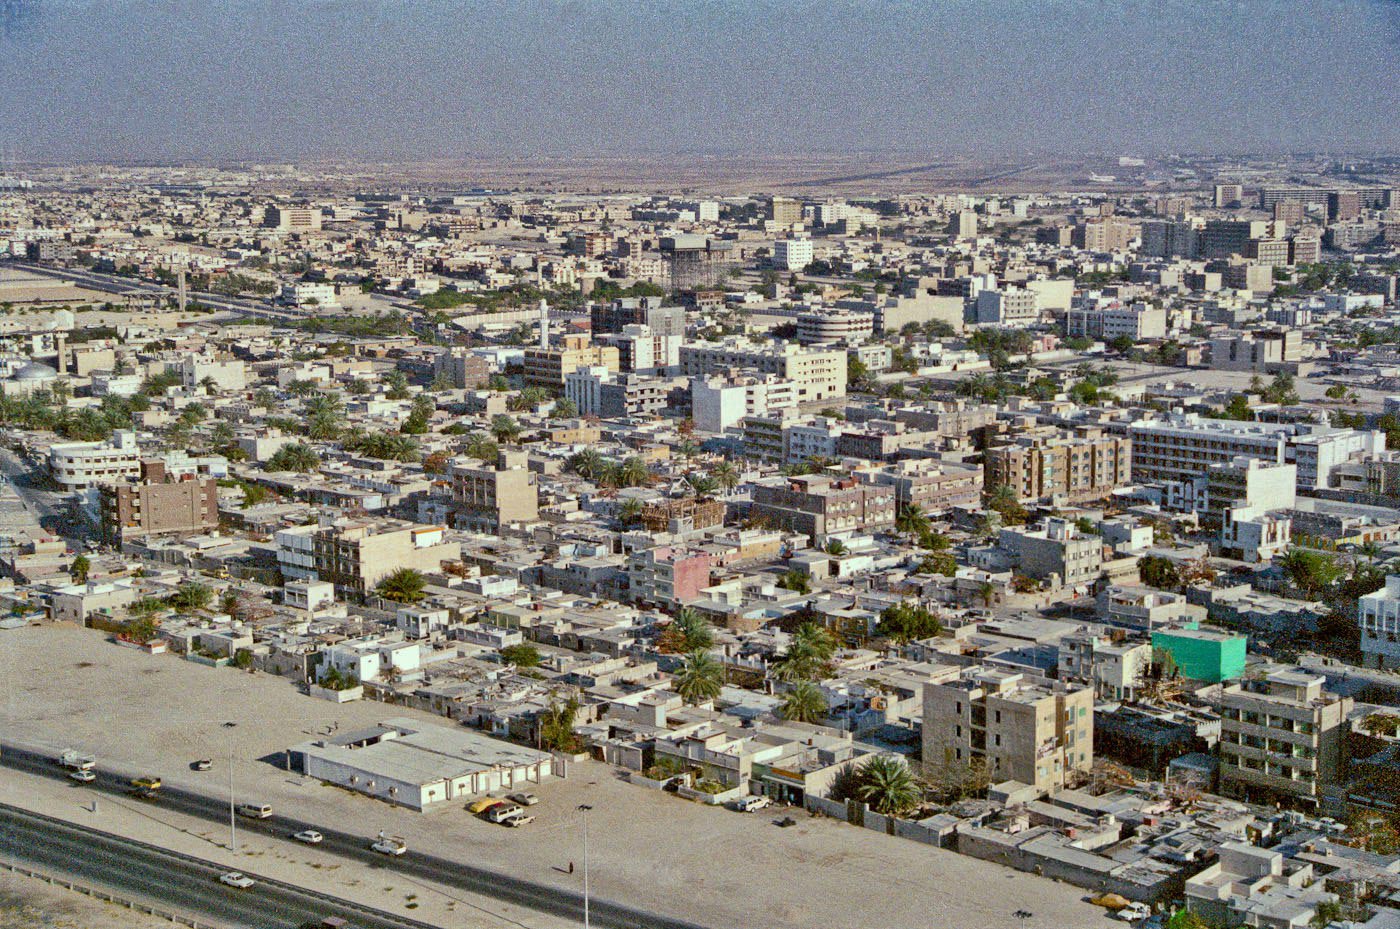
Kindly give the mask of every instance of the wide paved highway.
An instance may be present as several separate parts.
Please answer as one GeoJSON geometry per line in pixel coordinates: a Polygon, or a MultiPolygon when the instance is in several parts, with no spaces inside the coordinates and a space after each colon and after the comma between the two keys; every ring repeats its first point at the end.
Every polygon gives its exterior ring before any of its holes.
{"type": "Polygon", "coordinates": [[[268,929],[318,923],[327,916],[340,916],[365,929],[434,929],[427,924],[352,905],[276,882],[261,880],[245,890],[226,886],[218,881],[225,868],[139,843],[0,804],[0,859],[91,886],[129,899],[219,925],[268,929]]]}
{"type": "MultiPolygon", "coordinates": [[[[291,834],[313,828],[325,836],[318,849],[349,859],[376,864],[388,870],[564,918],[582,919],[582,895],[503,873],[443,858],[411,847],[404,856],[387,857],[368,848],[374,836],[344,832],[325,825],[276,815],[266,820],[242,819],[239,829],[290,841],[291,834]]],[[[611,929],[703,929],[701,924],[669,918],[594,897],[590,902],[591,924],[611,929]]],[[[215,797],[166,785],[150,803],[226,826],[228,820],[228,797],[215,797]]],[[[67,782],[67,772],[57,765],[54,754],[7,742],[0,746],[0,766],[67,782]]],[[[121,795],[128,793],[131,778],[146,772],[116,770],[100,765],[96,780],[83,789],[121,795]]]]}

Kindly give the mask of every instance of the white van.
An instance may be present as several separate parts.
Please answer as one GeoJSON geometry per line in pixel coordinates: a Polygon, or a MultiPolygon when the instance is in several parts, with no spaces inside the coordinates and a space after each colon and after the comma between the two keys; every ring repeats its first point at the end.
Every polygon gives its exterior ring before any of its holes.
{"type": "Polygon", "coordinates": [[[245,803],[237,805],[236,810],[239,815],[250,818],[265,819],[272,817],[272,806],[265,804],[259,804],[245,803]]]}
{"type": "Polygon", "coordinates": [[[501,804],[490,809],[487,814],[487,818],[494,823],[499,824],[519,816],[524,812],[523,807],[515,804],[501,804]]]}

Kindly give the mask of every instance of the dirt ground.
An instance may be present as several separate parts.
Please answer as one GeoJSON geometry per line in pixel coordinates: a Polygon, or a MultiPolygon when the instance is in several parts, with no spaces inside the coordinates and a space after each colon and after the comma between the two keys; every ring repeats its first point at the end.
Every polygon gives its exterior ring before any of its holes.
{"type": "MultiPolygon", "coordinates": [[[[577,891],[582,889],[582,826],[578,805],[589,804],[591,886],[596,896],[714,926],[762,925],[774,929],[958,926],[962,929],[1002,929],[1017,908],[1037,914],[1017,926],[1093,927],[1111,925],[1080,889],[795,810],[745,814],[703,806],[624,782],[618,771],[594,762],[575,765],[568,779],[547,779],[538,788],[535,824],[511,830],[474,818],[455,802],[420,814],[306,779],[280,768],[283,750],[337,724],[344,730],[399,715],[450,722],[375,703],[333,704],[303,696],[287,681],[118,648],[98,633],[64,626],[33,626],[0,634],[0,731],[8,738],[57,751],[70,746],[96,755],[99,763],[158,774],[168,782],[223,795],[232,750],[235,793],[305,819],[372,836],[381,828],[403,836],[416,849],[577,891]],[[214,771],[193,772],[190,760],[213,758],[214,771]],[[798,826],[778,829],[772,821],[791,812],[798,826]]],[[[414,917],[455,927],[509,925],[553,929],[558,921],[443,888],[417,886],[286,841],[249,835],[231,864],[394,910],[412,893],[420,894],[414,917]]],[[[227,859],[228,827],[181,817],[156,805],[103,797],[100,815],[86,810],[87,793],[55,782],[8,775],[0,780],[0,799],[217,860],[227,859]]]]}
{"type": "Polygon", "coordinates": [[[42,883],[38,880],[21,875],[0,872],[0,929],[155,929],[159,927],[169,927],[170,923],[42,883]]]}

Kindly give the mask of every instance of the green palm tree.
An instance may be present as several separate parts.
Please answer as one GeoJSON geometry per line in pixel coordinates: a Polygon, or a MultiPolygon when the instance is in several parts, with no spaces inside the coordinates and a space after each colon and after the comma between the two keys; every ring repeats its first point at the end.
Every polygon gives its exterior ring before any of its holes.
{"type": "Polygon", "coordinates": [[[785,720],[817,724],[827,716],[828,704],[820,688],[809,681],[801,681],[785,694],[779,713],[785,720]]]}
{"type": "Polygon", "coordinates": [[[687,475],[685,479],[697,498],[706,498],[712,495],[718,487],[717,482],[711,476],[701,472],[693,472],[687,475]]]}
{"type": "Polygon", "coordinates": [[[387,600],[404,603],[413,603],[422,598],[426,580],[422,573],[413,568],[400,568],[383,578],[375,588],[377,594],[387,600]]]}
{"type": "Polygon", "coordinates": [[[491,419],[490,432],[498,442],[509,443],[516,441],[520,435],[522,430],[519,424],[511,417],[505,414],[498,414],[491,419]]]}
{"type": "Polygon", "coordinates": [[[848,549],[841,540],[833,538],[828,540],[824,550],[826,554],[838,557],[847,553],[848,549]]]}
{"type": "Polygon", "coordinates": [[[906,504],[899,508],[896,517],[896,530],[911,536],[920,536],[929,531],[929,519],[918,504],[906,504]]]}
{"type": "Polygon", "coordinates": [[[574,454],[569,460],[569,465],[572,470],[581,477],[591,480],[597,478],[601,473],[606,464],[606,460],[598,450],[590,448],[574,454]]]}
{"type": "Polygon", "coordinates": [[[673,617],[673,627],[684,636],[687,651],[691,652],[707,650],[714,646],[714,634],[712,625],[692,608],[682,607],[673,617]]]}
{"type": "Polygon", "coordinates": [[[727,461],[722,461],[714,467],[711,474],[718,486],[727,492],[732,492],[740,482],[740,476],[733,464],[727,461]]]}
{"type": "Polygon", "coordinates": [[[620,487],[636,487],[647,483],[651,476],[645,462],[638,456],[629,456],[622,462],[618,474],[620,487]]]}
{"type": "Polygon", "coordinates": [[[320,463],[319,456],[311,447],[303,443],[298,442],[284,445],[267,461],[267,469],[271,471],[289,471],[303,473],[311,471],[318,467],[320,463]]]}
{"type": "Polygon", "coordinates": [[[775,675],[779,680],[790,681],[811,680],[826,676],[830,669],[830,662],[836,651],[837,643],[830,631],[814,622],[805,622],[794,632],[786,653],[775,669],[775,675]]]}
{"type": "Polygon", "coordinates": [[[876,812],[885,815],[898,815],[914,809],[921,801],[921,793],[908,766],[902,759],[885,755],[875,755],[870,757],[858,767],[856,795],[876,812]]]}
{"type": "Polygon", "coordinates": [[[642,501],[634,497],[630,497],[619,503],[618,514],[619,521],[625,526],[631,526],[639,522],[644,508],[642,501]]]}
{"type": "Polygon", "coordinates": [[[724,670],[721,662],[705,651],[697,650],[688,654],[681,669],[674,677],[673,688],[686,704],[695,705],[718,698],[722,691],[724,679],[724,670]]]}

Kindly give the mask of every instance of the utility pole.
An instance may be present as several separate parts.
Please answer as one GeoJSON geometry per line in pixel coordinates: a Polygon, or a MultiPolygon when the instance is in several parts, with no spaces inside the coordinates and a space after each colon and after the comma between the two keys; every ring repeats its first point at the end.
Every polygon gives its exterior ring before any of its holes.
{"type": "Polygon", "coordinates": [[[593,808],[589,805],[583,804],[577,808],[583,815],[583,870],[584,892],[584,929],[591,929],[590,915],[588,833],[588,813],[593,808]]]}
{"type": "MultiPolygon", "coordinates": [[[[235,753],[233,744],[231,740],[229,744],[228,765],[230,836],[230,851],[237,851],[235,800],[233,777],[233,765],[235,753]]],[[[233,722],[223,722],[224,728],[229,729],[236,727],[237,723],[233,722]]]]}

